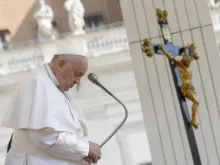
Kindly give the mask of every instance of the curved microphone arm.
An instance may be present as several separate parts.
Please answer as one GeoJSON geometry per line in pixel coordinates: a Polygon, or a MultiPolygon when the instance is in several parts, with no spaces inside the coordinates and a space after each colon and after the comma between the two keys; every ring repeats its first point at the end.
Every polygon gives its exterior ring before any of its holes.
{"type": "Polygon", "coordinates": [[[112,137],[121,127],[125,122],[127,119],[128,115],[128,111],[125,105],[115,96],[110,92],[111,91],[107,89],[99,79],[94,73],[90,73],[88,76],[88,79],[93,83],[101,88],[111,96],[120,104],[121,104],[125,111],[125,115],[123,119],[119,124],[113,131],[100,145],[100,147],[103,147],[112,137]]]}
{"type": "Polygon", "coordinates": [[[118,126],[119,127],[116,127],[114,131],[101,143],[100,147],[101,147],[107,143],[111,138],[121,127],[125,122],[127,119],[128,115],[128,111],[125,105],[117,98],[113,95],[111,95],[117,102],[121,104],[125,111],[125,115],[123,119],[118,126]]]}

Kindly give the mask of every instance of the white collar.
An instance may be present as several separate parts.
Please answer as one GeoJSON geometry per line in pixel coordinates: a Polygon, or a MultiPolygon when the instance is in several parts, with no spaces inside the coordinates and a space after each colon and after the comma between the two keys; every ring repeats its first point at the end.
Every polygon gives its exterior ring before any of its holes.
{"type": "Polygon", "coordinates": [[[49,76],[53,83],[57,86],[59,86],[59,83],[56,77],[52,71],[49,65],[50,64],[45,64],[45,67],[47,71],[49,76]]]}

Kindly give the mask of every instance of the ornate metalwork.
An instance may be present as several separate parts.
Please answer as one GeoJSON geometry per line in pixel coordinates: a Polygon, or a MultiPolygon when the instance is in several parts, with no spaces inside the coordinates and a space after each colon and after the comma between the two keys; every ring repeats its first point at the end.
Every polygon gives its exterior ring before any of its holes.
{"type": "Polygon", "coordinates": [[[182,108],[181,108],[184,112],[187,120],[190,125],[191,123],[193,127],[197,129],[198,128],[197,115],[198,110],[199,102],[197,99],[195,90],[192,83],[192,74],[190,69],[190,65],[192,60],[198,60],[199,56],[196,51],[196,47],[194,43],[185,47],[183,46],[178,46],[173,44],[172,42],[172,38],[169,30],[167,16],[168,16],[168,12],[166,10],[156,9],[156,13],[158,21],[158,23],[160,27],[164,42],[164,45],[155,44],[150,42],[150,40],[146,39],[145,39],[141,45],[142,47],[142,51],[147,55],[145,56],[151,57],[155,54],[159,54],[164,55],[172,62],[170,66],[173,71],[174,80],[177,81],[176,84],[180,90],[176,90],[181,92],[183,98],[179,100],[182,108]],[[184,101],[184,97],[192,101],[193,102],[191,119],[188,111],[187,106],[182,105],[187,103],[184,101]],[[177,60],[175,57],[178,56],[182,56],[182,60],[177,60]]]}
{"type": "Polygon", "coordinates": [[[190,128],[191,124],[194,128],[198,129],[197,115],[199,103],[197,99],[196,93],[194,87],[192,83],[192,74],[190,69],[190,65],[193,60],[198,60],[199,56],[196,52],[196,47],[194,43],[188,46],[178,46],[173,44],[171,35],[169,30],[167,17],[169,13],[165,10],[156,9],[156,13],[158,21],[162,35],[164,44],[162,45],[154,43],[150,43],[149,40],[146,40],[141,44],[143,52],[149,57],[153,57],[153,51],[155,55],[156,54],[165,55],[169,59],[169,63],[177,95],[184,123],[188,141],[191,152],[194,165],[202,165],[202,164],[197,144],[193,129],[190,128]],[[193,102],[192,111],[192,120],[191,120],[188,109],[186,98],[193,102]],[[182,60],[177,60],[176,56],[182,56],[182,60]],[[149,44],[151,44],[151,49],[149,45],[149,44]]]}
{"type": "Polygon", "coordinates": [[[168,15],[168,11],[166,10],[162,10],[157,8],[156,10],[157,18],[159,22],[168,23],[167,17],[168,15]]]}
{"type": "Polygon", "coordinates": [[[198,59],[198,56],[196,52],[195,51],[195,47],[193,43],[192,45],[185,47],[184,46],[184,51],[183,56],[181,60],[178,60],[175,58],[169,53],[168,53],[162,45],[158,45],[158,50],[161,50],[166,57],[170,60],[175,63],[178,69],[180,77],[182,84],[180,88],[181,91],[184,97],[185,97],[191,101],[192,101],[193,105],[192,106],[192,124],[196,129],[198,128],[197,115],[198,110],[199,102],[197,98],[195,89],[192,83],[192,73],[190,68],[191,62],[194,59],[198,59]],[[193,54],[187,54],[187,49],[189,49],[193,50],[193,54]]]}
{"type": "Polygon", "coordinates": [[[152,48],[150,40],[146,39],[145,39],[142,44],[142,51],[147,55],[145,56],[152,57],[154,54],[154,52],[152,48]]]}

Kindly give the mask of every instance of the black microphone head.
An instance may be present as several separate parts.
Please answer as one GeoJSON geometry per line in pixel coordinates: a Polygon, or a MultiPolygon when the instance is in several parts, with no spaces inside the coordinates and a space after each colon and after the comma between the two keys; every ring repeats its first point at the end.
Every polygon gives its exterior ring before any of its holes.
{"type": "Polygon", "coordinates": [[[99,79],[98,78],[94,73],[90,73],[88,76],[88,78],[91,82],[96,83],[97,83],[99,79]]]}
{"type": "Polygon", "coordinates": [[[105,87],[103,83],[101,81],[94,73],[90,73],[88,76],[88,79],[94,84],[98,86],[104,90],[105,91],[112,96],[114,95],[106,88],[108,87],[105,87]]]}

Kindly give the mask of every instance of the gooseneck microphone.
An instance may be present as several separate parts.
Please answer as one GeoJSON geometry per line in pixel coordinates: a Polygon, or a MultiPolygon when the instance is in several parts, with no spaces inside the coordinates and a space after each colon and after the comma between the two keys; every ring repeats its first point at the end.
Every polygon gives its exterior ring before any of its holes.
{"type": "Polygon", "coordinates": [[[128,111],[126,107],[117,97],[113,95],[110,91],[101,81],[94,73],[90,73],[88,76],[88,79],[94,84],[100,87],[101,88],[107,93],[111,96],[120,104],[121,104],[125,111],[125,115],[123,119],[111,134],[101,143],[100,147],[101,147],[107,143],[112,137],[121,127],[125,122],[127,119],[128,115],[128,111]]]}
{"type": "Polygon", "coordinates": [[[90,73],[88,76],[88,79],[93,83],[101,88],[107,93],[112,96],[114,96],[107,87],[105,87],[103,83],[101,81],[94,73],[90,73]]]}

